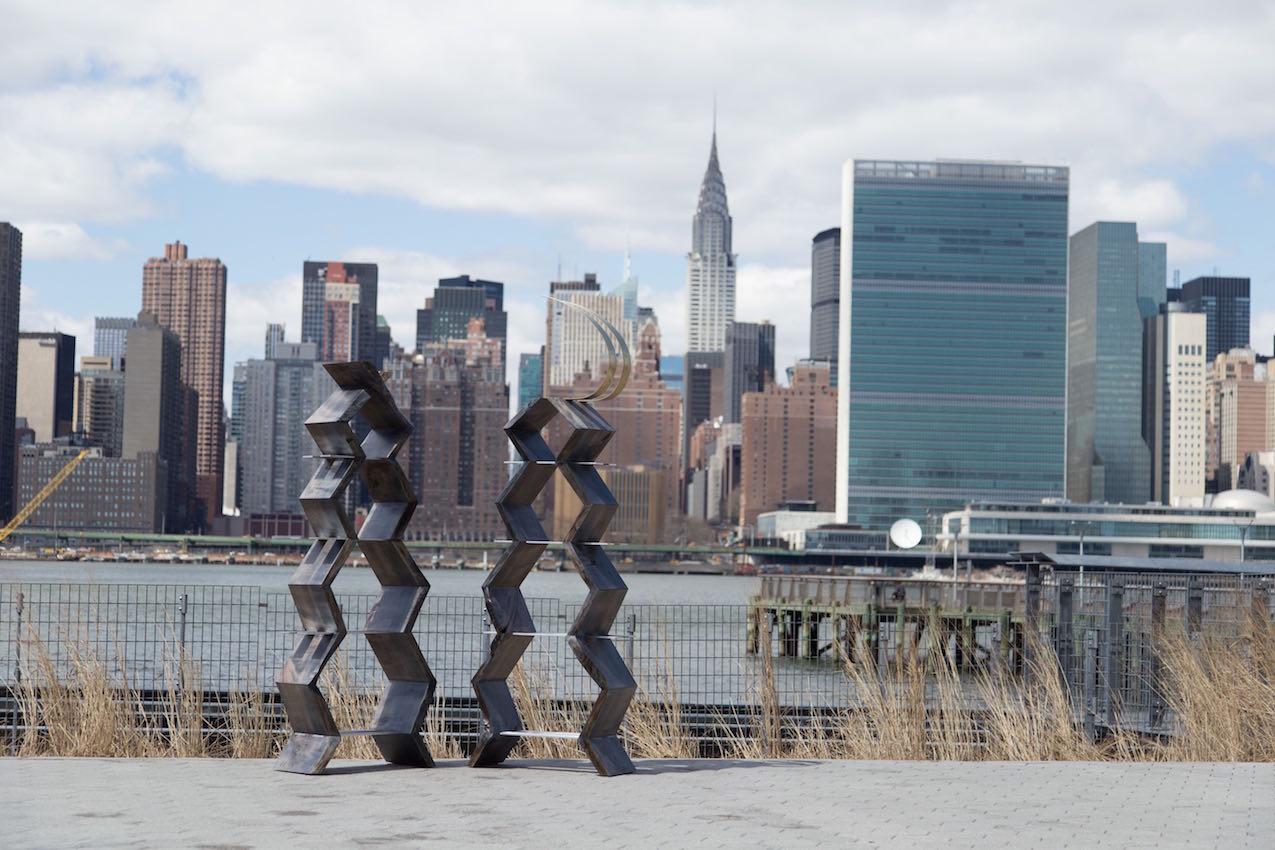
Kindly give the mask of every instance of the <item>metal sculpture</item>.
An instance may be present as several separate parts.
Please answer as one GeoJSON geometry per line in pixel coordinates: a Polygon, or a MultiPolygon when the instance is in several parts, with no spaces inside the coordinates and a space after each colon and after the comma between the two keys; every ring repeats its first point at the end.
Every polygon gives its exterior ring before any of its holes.
{"type": "Polygon", "coordinates": [[[401,540],[402,532],[418,503],[409,482],[395,459],[413,428],[399,411],[380,374],[367,362],[328,363],[324,366],[339,387],[304,423],[318,448],[319,466],[299,499],[316,538],[288,585],[305,631],[276,680],[292,733],[277,763],[277,770],[308,774],[322,773],[344,735],[370,735],[388,763],[428,767],[434,764],[420,733],[436,682],[411,631],[430,586],[401,540]],[[331,585],[356,542],[382,587],[365,623],[364,633],[388,681],[369,729],[340,730],[318,685],[321,673],[348,632],[331,585]],[[357,470],[371,495],[372,505],[359,533],[342,505],[344,493],[357,470]],[[371,429],[360,445],[350,423],[359,414],[371,429]]]}
{"type": "Polygon", "coordinates": [[[472,766],[490,766],[504,761],[523,737],[576,738],[600,775],[608,776],[631,773],[635,770],[618,733],[637,686],[609,633],[628,588],[602,548],[601,539],[617,509],[617,502],[597,470],[597,459],[615,432],[588,400],[613,398],[622,391],[631,371],[631,357],[620,333],[611,325],[578,305],[560,302],[584,312],[605,340],[612,357],[600,386],[577,398],[539,398],[524,408],[504,428],[523,463],[497,500],[497,508],[512,538],[483,585],[484,599],[494,631],[487,660],[480,666],[472,681],[486,725],[470,761],[472,766]],[[537,633],[520,586],[550,542],[533,508],[534,500],[551,479],[555,470],[560,470],[583,504],[563,545],[589,589],[586,600],[565,636],[578,660],[601,690],[580,733],[524,729],[507,679],[537,633]],[[554,455],[541,433],[559,415],[572,428],[561,449],[554,455]]]}

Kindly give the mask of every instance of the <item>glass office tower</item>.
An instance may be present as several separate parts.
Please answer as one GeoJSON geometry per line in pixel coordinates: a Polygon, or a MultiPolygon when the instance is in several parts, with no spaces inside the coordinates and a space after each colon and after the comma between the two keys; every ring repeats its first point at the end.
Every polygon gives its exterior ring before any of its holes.
{"type": "Polygon", "coordinates": [[[844,167],[837,510],[839,521],[880,529],[905,516],[920,522],[978,499],[1033,500],[1064,495],[1065,420],[1066,283],[1069,171],[1064,167],[957,161],[919,162],[852,160],[844,167]]]}
{"type": "Polygon", "coordinates": [[[1165,297],[1165,244],[1139,242],[1136,224],[1125,222],[1097,222],[1071,235],[1069,244],[1067,473],[1066,497],[1075,502],[1145,503],[1151,496],[1150,452],[1143,435],[1143,319],[1157,315],[1165,297]]]}
{"type": "Polygon", "coordinates": [[[1206,368],[1211,368],[1218,354],[1227,352],[1234,348],[1247,348],[1250,342],[1250,278],[1209,276],[1196,278],[1182,285],[1181,300],[1188,312],[1205,313],[1207,333],[1206,368]]]}

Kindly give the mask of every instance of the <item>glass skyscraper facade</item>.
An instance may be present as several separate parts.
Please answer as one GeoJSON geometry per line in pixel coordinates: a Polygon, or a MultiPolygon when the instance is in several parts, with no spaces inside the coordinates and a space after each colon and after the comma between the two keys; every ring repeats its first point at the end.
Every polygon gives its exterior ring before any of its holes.
{"type": "Polygon", "coordinates": [[[517,409],[521,410],[536,399],[542,394],[543,373],[543,347],[539,353],[524,353],[520,355],[518,375],[518,390],[517,409]]]}
{"type": "Polygon", "coordinates": [[[1150,451],[1143,434],[1143,318],[1157,314],[1165,296],[1165,246],[1161,243],[1140,243],[1135,223],[1097,222],[1071,236],[1069,243],[1068,294],[1067,498],[1074,501],[1140,504],[1151,498],[1150,451]]]}
{"type": "Polygon", "coordinates": [[[839,227],[819,232],[812,240],[811,286],[810,359],[815,360],[823,359],[835,364],[838,354],[838,324],[839,320],[841,232],[839,227]]]}
{"type": "Polygon", "coordinates": [[[843,187],[837,519],[868,528],[884,528],[904,516],[921,522],[976,499],[1033,500],[1064,495],[1065,415],[1066,285],[1069,173],[1066,167],[956,161],[916,162],[854,160],[846,164],[843,187]]]}
{"type": "Polygon", "coordinates": [[[1248,348],[1250,340],[1250,279],[1231,277],[1198,277],[1182,285],[1181,300],[1188,312],[1203,313],[1206,317],[1206,368],[1210,368],[1218,354],[1227,352],[1234,348],[1248,348]]]}

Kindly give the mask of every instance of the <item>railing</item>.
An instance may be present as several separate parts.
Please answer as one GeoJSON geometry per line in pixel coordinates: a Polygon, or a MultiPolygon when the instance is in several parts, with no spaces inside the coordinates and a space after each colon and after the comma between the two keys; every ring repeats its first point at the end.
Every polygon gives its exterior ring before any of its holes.
{"type": "MultiPolygon", "coordinates": [[[[289,595],[251,586],[29,584],[0,584],[0,737],[13,741],[22,718],[11,695],[20,689],[24,675],[39,673],[67,680],[78,669],[96,668],[119,690],[162,694],[178,680],[216,698],[249,691],[273,695],[275,679],[301,628],[289,595]]],[[[1077,576],[1032,569],[1025,584],[957,583],[959,608],[1009,612],[1053,649],[1081,725],[1093,734],[1117,727],[1158,734],[1172,733],[1174,720],[1165,701],[1162,651],[1167,636],[1235,638],[1256,618],[1275,619],[1275,582],[1270,577],[1087,573],[1082,586],[1077,576]]],[[[626,605],[615,622],[614,635],[639,684],[641,700],[682,706],[685,717],[742,717],[768,700],[796,718],[857,708],[858,697],[842,666],[846,653],[784,653],[780,629],[766,639],[767,651],[748,652],[750,607],[746,605],[626,605]]],[[[459,710],[448,722],[461,724],[463,735],[478,731],[469,681],[491,638],[481,598],[430,595],[414,631],[439,684],[439,697],[459,710]]],[[[909,606],[950,605],[952,583],[888,578],[837,580],[776,576],[764,578],[761,598],[804,600],[851,606],[868,602],[879,589],[899,590],[909,606]]],[[[590,700],[597,691],[561,637],[537,638],[526,656],[526,667],[538,696],[561,700],[590,700]]],[[[337,594],[350,632],[335,663],[357,690],[376,691],[384,681],[359,630],[376,596],[369,594],[337,594]]],[[[539,631],[565,633],[578,607],[553,598],[527,601],[539,631]]],[[[987,643],[989,666],[998,656],[995,640],[975,633],[966,649],[987,643]]],[[[906,644],[883,618],[879,640],[891,646],[906,644]]]]}
{"type": "MultiPolygon", "coordinates": [[[[1105,729],[1124,729],[1153,734],[1172,734],[1175,722],[1166,698],[1165,658],[1208,637],[1232,640],[1268,627],[1275,617],[1275,578],[1269,576],[1247,577],[1234,575],[1108,572],[1069,573],[1044,571],[1039,577],[1038,627],[1042,638],[1053,648],[1062,680],[1070,692],[1078,721],[1092,737],[1105,729]]],[[[1028,594],[1035,581],[1029,569],[1028,594]]]]}

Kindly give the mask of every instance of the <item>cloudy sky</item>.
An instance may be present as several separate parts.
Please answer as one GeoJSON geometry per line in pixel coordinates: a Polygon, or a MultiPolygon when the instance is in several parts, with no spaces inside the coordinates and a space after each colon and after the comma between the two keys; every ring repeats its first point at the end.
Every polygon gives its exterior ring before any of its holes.
{"type": "Polygon", "coordinates": [[[412,346],[416,312],[438,277],[464,273],[507,282],[511,357],[540,345],[548,280],[596,271],[605,287],[619,283],[627,239],[643,301],[659,312],[666,354],[683,348],[685,254],[717,97],[719,146],[740,254],[738,319],[775,321],[781,364],[800,356],[807,347],[810,238],[839,220],[840,165],[849,157],[1009,159],[1072,166],[1071,231],[1099,219],[1136,220],[1143,238],[1167,241],[1170,267],[1187,279],[1214,271],[1253,278],[1253,345],[1271,353],[1275,317],[1275,4],[1170,2],[790,3],[543,2],[514,4],[398,2],[89,3],[8,0],[0,17],[0,217],[25,231],[21,327],[75,333],[80,354],[91,353],[93,316],[134,314],[140,307],[141,264],[178,238],[197,256],[219,256],[229,267],[227,363],[259,355],[267,321],[284,321],[292,340],[300,331],[300,267],[306,258],[380,262],[380,305],[398,341],[412,346]]]}

